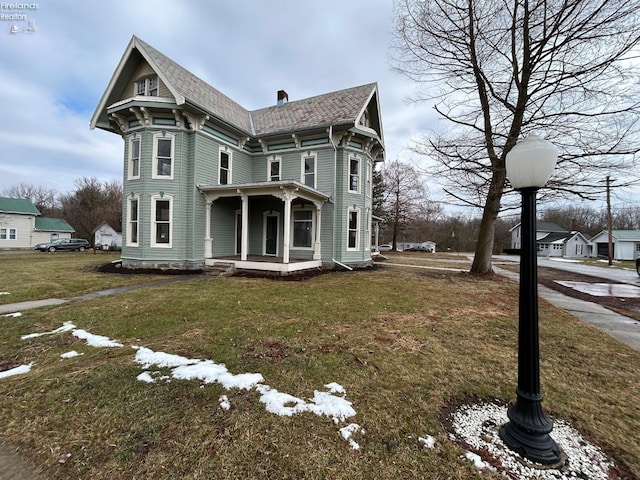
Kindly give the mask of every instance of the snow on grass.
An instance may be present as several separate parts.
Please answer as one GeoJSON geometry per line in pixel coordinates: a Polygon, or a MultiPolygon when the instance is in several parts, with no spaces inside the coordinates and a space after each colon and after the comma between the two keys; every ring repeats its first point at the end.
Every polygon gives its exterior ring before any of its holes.
{"type": "Polygon", "coordinates": [[[17,318],[22,316],[22,313],[20,312],[15,312],[13,313],[4,314],[1,316],[6,317],[10,317],[17,318]]]}
{"type": "Polygon", "coordinates": [[[353,450],[360,450],[360,445],[351,438],[353,434],[357,433],[366,434],[365,430],[355,423],[351,423],[351,424],[339,429],[339,431],[342,437],[349,442],[350,445],[353,450]]]}
{"type": "Polygon", "coordinates": [[[219,399],[219,404],[222,409],[226,410],[230,410],[231,406],[227,396],[226,395],[222,395],[219,399]]]}
{"type": "Polygon", "coordinates": [[[435,438],[430,435],[425,436],[427,437],[418,437],[418,441],[426,448],[433,449],[435,446],[435,438]]]}
{"type": "Polygon", "coordinates": [[[84,354],[78,352],[74,350],[71,351],[67,352],[60,355],[60,357],[64,359],[71,358],[82,355],[84,354]]]}
{"type": "Polygon", "coordinates": [[[92,334],[84,330],[80,329],[76,329],[72,331],[73,336],[86,341],[89,346],[100,348],[114,348],[123,347],[124,345],[108,338],[104,336],[92,334]]]}
{"type": "Polygon", "coordinates": [[[21,336],[21,340],[23,340],[40,337],[40,336],[51,335],[64,332],[70,331],[76,328],[74,324],[70,322],[65,322],[62,326],[58,328],[48,332],[37,333],[33,333],[21,336]]]}
{"type": "Polygon", "coordinates": [[[30,364],[24,365],[19,366],[5,371],[0,372],[0,379],[12,376],[28,373],[31,369],[34,364],[32,361],[30,364]]]}
{"type": "Polygon", "coordinates": [[[11,293],[9,292],[3,291],[5,292],[0,292],[0,295],[8,295],[11,293]]]}

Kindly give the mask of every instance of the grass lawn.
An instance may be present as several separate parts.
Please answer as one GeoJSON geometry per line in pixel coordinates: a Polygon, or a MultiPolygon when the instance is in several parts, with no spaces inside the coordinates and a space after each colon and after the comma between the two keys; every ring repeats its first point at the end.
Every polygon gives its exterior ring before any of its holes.
{"type": "MultiPolygon", "coordinates": [[[[300,282],[234,277],[201,278],[94,300],[23,312],[21,318],[0,318],[0,371],[33,362],[30,373],[0,379],[0,438],[52,479],[174,478],[441,479],[505,478],[476,468],[462,457],[466,449],[448,437],[446,413],[457,403],[471,399],[508,401],[514,399],[517,373],[517,286],[499,277],[481,279],[458,273],[381,266],[375,270],[325,274],[300,282]],[[132,346],[225,364],[230,373],[261,373],[267,386],[306,400],[332,381],[342,386],[357,415],[338,423],[309,412],[286,417],[267,412],[256,390],[224,389],[220,384],[176,379],[145,383],[136,378],[143,370],[132,346]],[[94,348],[67,332],[21,340],[21,335],[58,329],[64,322],[123,343],[123,348],[94,348]],[[366,430],[352,437],[361,447],[354,451],[338,430],[353,421],[366,430]],[[417,439],[431,434],[436,439],[435,449],[424,448],[417,439]],[[220,408],[220,396],[227,395],[231,409],[220,408]],[[75,349],[81,356],[63,359],[59,355],[75,349]]],[[[544,408],[551,416],[565,420],[608,454],[632,477],[640,478],[640,353],[542,301],[540,307],[541,367],[544,408]]],[[[82,263],[66,263],[69,256],[57,255],[61,271],[76,279],[77,287],[67,286],[66,291],[122,281],[119,274],[96,280],[95,272],[82,263]]],[[[19,281],[10,283],[15,292],[29,289],[19,281]]],[[[12,274],[1,261],[0,277],[12,274]]]]}
{"type": "Polygon", "coordinates": [[[24,301],[51,298],[63,298],[111,288],[146,282],[163,277],[148,275],[114,275],[98,273],[96,267],[120,258],[119,252],[85,251],[86,252],[58,252],[54,253],[30,252],[4,253],[0,254],[0,271],[2,275],[0,282],[0,292],[9,292],[8,295],[0,295],[0,304],[16,303],[24,301]]]}

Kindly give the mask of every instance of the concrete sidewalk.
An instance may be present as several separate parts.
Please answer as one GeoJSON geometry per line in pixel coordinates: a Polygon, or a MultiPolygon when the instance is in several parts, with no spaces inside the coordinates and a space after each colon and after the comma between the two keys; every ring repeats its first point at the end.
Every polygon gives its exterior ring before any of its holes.
{"type": "MultiPolygon", "coordinates": [[[[640,352],[640,322],[612,311],[596,303],[585,301],[568,296],[542,285],[538,285],[538,295],[548,301],[555,306],[564,310],[583,321],[593,325],[640,352]]],[[[499,268],[494,265],[495,272],[519,283],[519,274],[499,268]]]]}

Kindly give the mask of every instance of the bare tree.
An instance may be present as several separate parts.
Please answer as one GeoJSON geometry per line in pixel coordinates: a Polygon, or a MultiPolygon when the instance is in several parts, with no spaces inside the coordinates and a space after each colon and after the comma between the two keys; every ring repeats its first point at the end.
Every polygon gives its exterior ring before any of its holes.
{"type": "Polygon", "coordinates": [[[423,178],[413,166],[394,160],[381,171],[384,185],[383,202],[383,209],[385,221],[392,233],[392,240],[393,248],[396,248],[399,236],[406,227],[412,222],[427,215],[437,206],[428,201],[427,189],[423,178]]]}
{"type": "Polygon", "coordinates": [[[640,0],[396,0],[395,9],[394,67],[400,72],[430,88],[418,94],[418,100],[435,100],[435,110],[450,123],[447,131],[418,140],[413,147],[417,152],[429,155],[438,160],[440,168],[435,173],[448,183],[447,192],[461,202],[484,209],[471,273],[490,273],[496,220],[502,208],[513,207],[516,197],[502,195],[511,192],[506,179],[505,156],[522,136],[537,130],[560,149],[559,164],[549,185],[557,195],[577,195],[586,199],[602,191],[602,171],[620,170],[630,165],[639,149],[640,109],[636,68],[631,59],[639,42],[640,0]]]}
{"type": "Polygon", "coordinates": [[[6,188],[2,192],[2,196],[12,198],[28,199],[36,206],[43,216],[56,216],[59,212],[59,204],[57,200],[58,194],[54,189],[48,189],[43,187],[25,183],[19,183],[19,184],[6,188]]]}
{"type": "Polygon", "coordinates": [[[75,191],[61,196],[64,218],[75,228],[77,237],[90,240],[94,229],[99,226],[102,222],[106,222],[117,230],[121,230],[122,187],[118,181],[100,183],[96,178],[84,177],[75,181],[75,191]]]}

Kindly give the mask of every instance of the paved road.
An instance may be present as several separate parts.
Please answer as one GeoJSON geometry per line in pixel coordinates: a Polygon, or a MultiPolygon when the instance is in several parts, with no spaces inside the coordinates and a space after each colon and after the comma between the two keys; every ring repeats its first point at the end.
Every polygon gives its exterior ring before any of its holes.
{"type": "MultiPolygon", "coordinates": [[[[586,265],[581,263],[562,260],[549,259],[542,257],[538,257],[537,262],[539,267],[544,267],[553,268],[585,275],[603,278],[607,279],[613,282],[625,283],[633,285],[640,286],[640,278],[634,270],[628,270],[615,267],[610,267],[605,263],[601,266],[586,265]]],[[[519,263],[519,256],[512,256],[498,255],[493,257],[494,261],[499,262],[508,262],[519,263]]]]}

